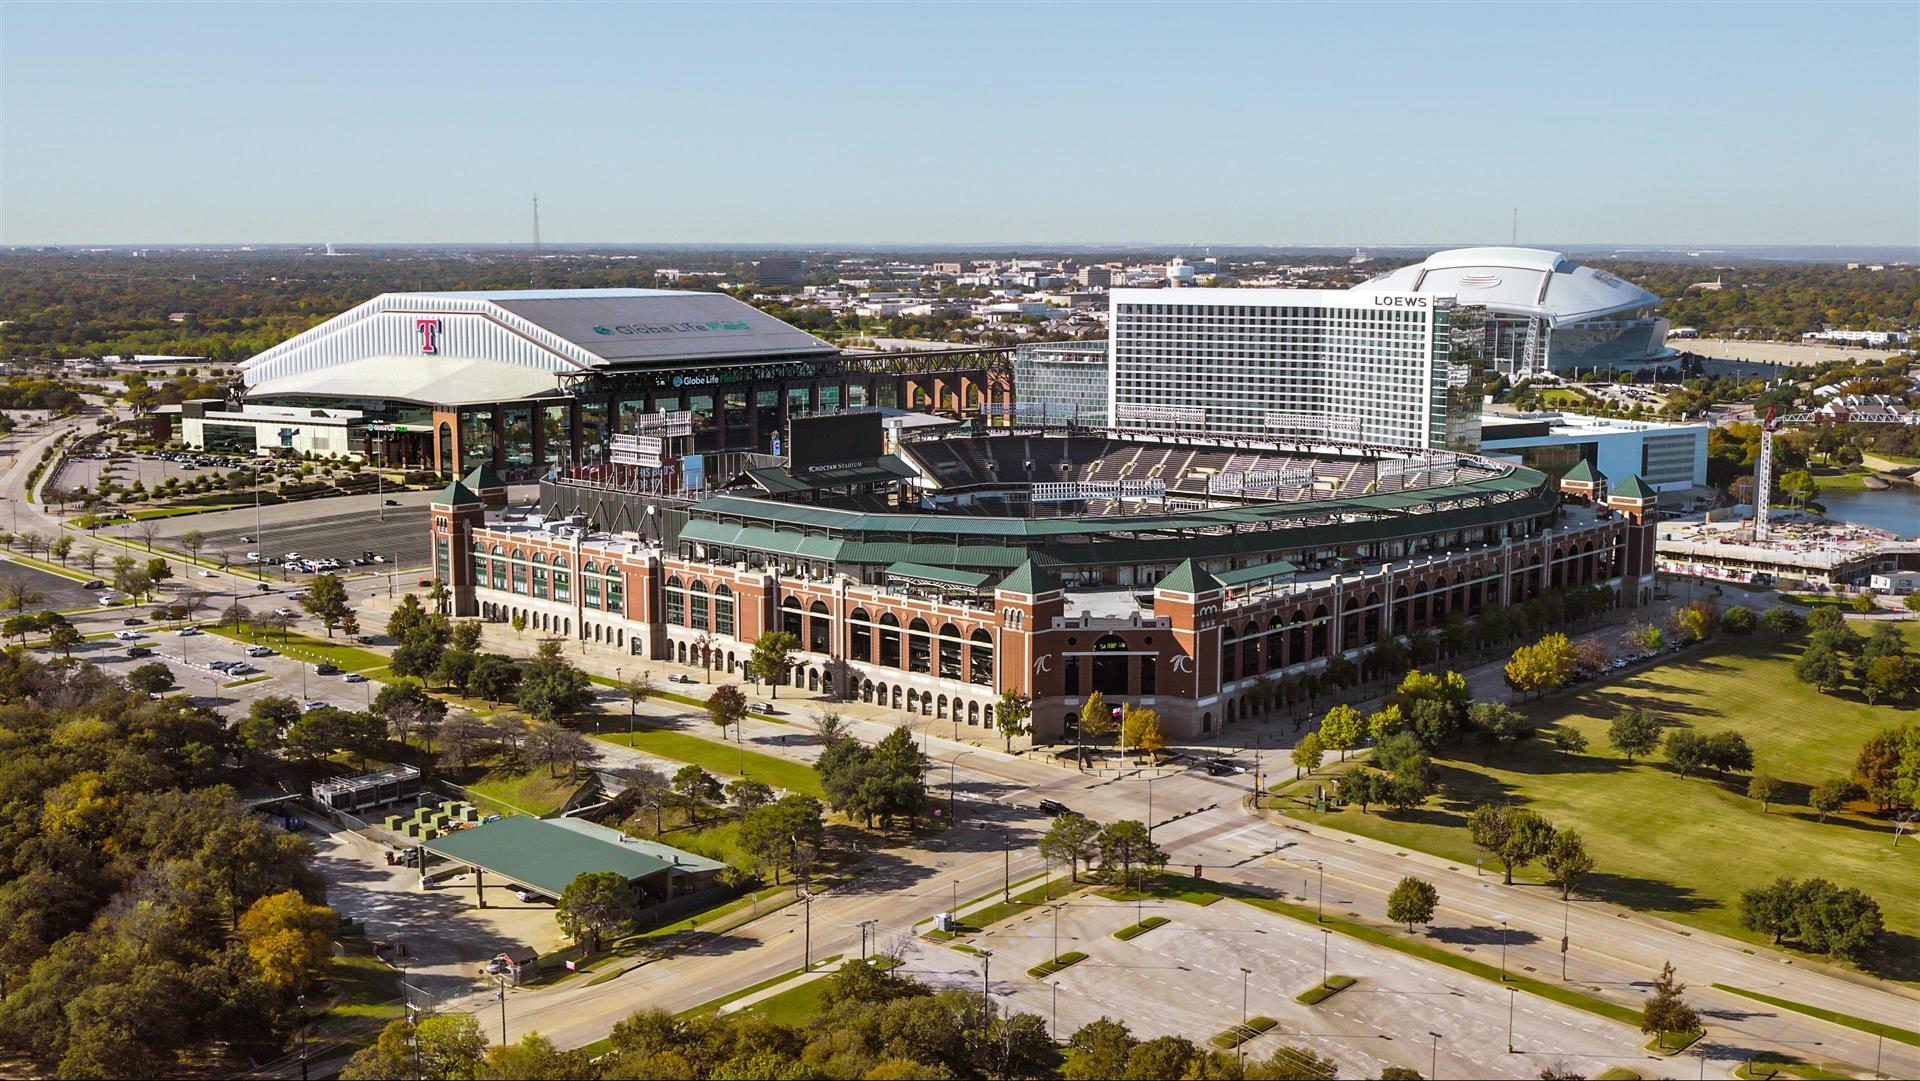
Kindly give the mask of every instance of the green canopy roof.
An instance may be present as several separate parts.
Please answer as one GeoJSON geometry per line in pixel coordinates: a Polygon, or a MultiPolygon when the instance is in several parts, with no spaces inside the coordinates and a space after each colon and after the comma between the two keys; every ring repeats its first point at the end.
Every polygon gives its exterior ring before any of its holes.
{"type": "Polygon", "coordinates": [[[1233,586],[1296,574],[1299,568],[1294,564],[1286,561],[1276,561],[1246,567],[1221,573],[1213,576],[1220,585],[1233,586]]]}
{"type": "Polygon", "coordinates": [[[452,832],[423,845],[427,850],[464,865],[480,868],[521,886],[556,898],[583,872],[615,872],[630,880],[646,877],[672,867],[672,863],[641,848],[532,817],[517,815],[472,828],[452,832]]]}
{"type": "Polygon", "coordinates": [[[1589,461],[1583,458],[1562,477],[1562,481],[1570,481],[1578,483],[1597,484],[1599,479],[1589,461]]]}
{"type": "Polygon", "coordinates": [[[936,567],[910,562],[894,562],[885,569],[887,576],[954,586],[967,589],[977,589],[985,584],[991,576],[987,574],[936,567]]]}

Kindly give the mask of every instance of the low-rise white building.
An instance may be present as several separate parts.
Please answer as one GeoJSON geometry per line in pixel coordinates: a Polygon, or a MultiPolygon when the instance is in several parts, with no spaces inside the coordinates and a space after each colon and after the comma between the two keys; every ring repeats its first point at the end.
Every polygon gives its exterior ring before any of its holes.
{"type": "Polygon", "coordinates": [[[1559,413],[1543,413],[1514,416],[1483,416],[1480,449],[1489,454],[1515,456],[1522,464],[1561,477],[1583,460],[1602,476],[1636,475],[1658,492],[1675,493],[1705,486],[1709,424],[1635,421],[1559,413]]]}
{"type": "Polygon", "coordinates": [[[248,406],[236,410],[190,401],[180,407],[180,440],[191,447],[242,454],[271,454],[283,451],[301,454],[336,455],[360,458],[366,419],[360,410],[305,407],[248,406]]]}

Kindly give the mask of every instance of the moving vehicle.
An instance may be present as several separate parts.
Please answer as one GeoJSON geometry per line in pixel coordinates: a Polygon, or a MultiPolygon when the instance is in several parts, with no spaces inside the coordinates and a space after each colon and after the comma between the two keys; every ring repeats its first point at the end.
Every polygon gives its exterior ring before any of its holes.
{"type": "Polygon", "coordinates": [[[95,579],[83,583],[81,588],[89,590],[98,590],[106,588],[106,584],[103,580],[95,579]]]}
{"type": "Polygon", "coordinates": [[[113,638],[120,640],[134,640],[142,637],[141,632],[126,630],[113,632],[113,638]]]}
{"type": "Polygon", "coordinates": [[[1050,816],[1060,816],[1074,813],[1064,804],[1052,799],[1042,799],[1038,804],[1038,810],[1050,816]]]}
{"type": "Polygon", "coordinates": [[[136,658],[151,656],[154,652],[152,648],[140,645],[130,647],[127,651],[127,656],[136,658]]]}
{"type": "Polygon", "coordinates": [[[143,617],[135,616],[130,616],[123,619],[123,625],[134,626],[143,624],[147,621],[143,617]]]}
{"type": "Polygon", "coordinates": [[[330,708],[327,702],[320,700],[310,700],[302,704],[302,713],[308,713],[322,709],[330,708]]]}
{"type": "Polygon", "coordinates": [[[322,662],[316,665],[315,672],[318,675],[325,675],[338,674],[340,670],[338,666],[330,662],[322,662]]]}
{"type": "Polygon", "coordinates": [[[175,632],[177,636],[185,637],[190,636],[198,636],[203,633],[196,627],[182,627],[175,632]]]}
{"type": "Polygon", "coordinates": [[[366,677],[358,673],[348,673],[343,680],[348,683],[362,683],[366,682],[366,677]]]}

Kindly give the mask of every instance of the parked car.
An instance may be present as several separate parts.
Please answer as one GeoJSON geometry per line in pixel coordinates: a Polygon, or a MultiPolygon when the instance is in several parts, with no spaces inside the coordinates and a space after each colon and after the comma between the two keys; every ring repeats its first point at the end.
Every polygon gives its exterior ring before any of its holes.
{"type": "Polygon", "coordinates": [[[228,670],[229,674],[239,676],[243,676],[259,674],[262,670],[250,664],[242,662],[232,665],[228,670]]]}
{"type": "Polygon", "coordinates": [[[153,652],[152,648],[145,646],[137,645],[128,648],[127,653],[129,657],[137,658],[151,656],[153,652]]]}
{"type": "Polygon", "coordinates": [[[198,636],[203,633],[196,627],[182,627],[175,632],[177,636],[198,636]]]}
{"type": "Polygon", "coordinates": [[[252,657],[263,657],[275,655],[275,651],[268,647],[258,645],[249,647],[245,651],[246,655],[252,657]]]}
{"type": "Polygon", "coordinates": [[[691,677],[678,673],[672,673],[667,677],[669,683],[690,684],[694,682],[691,677]]]}
{"type": "Polygon", "coordinates": [[[196,572],[198,577],[207,578],[212,578],[217,576],[215,571],[203,568],[196,572]]]}
{"type": "Polygon", "coordinates": [[[302,704],[302,713],[308,713],[322,709],[329,708],[329,703],[321,700],[310,700],[302,704]]]}
{"type": "Polygon", "coordinates": [[[322,662],[316,665],[315,671],[317,675],[326,675],[337,674],[341,671],[338,666],[330,662],[322,662]]]}
{"type": "Polygon", "coordinates": [[[100,590],[106,588],[106,583],[102,580],[98,579],[94,579],[83,583],[82,588],[89,590],[100,590]]]}
{"type": "Polygon", "coordinates": [[[141,637],[140,632],[127,630],[113,632],[113,638],[121,640],[134,640],[141,637]]]}
{"type": "Polygon", "coordinates": [[[349,673],[344,677],[344,681],[348,683],[365,683],[367,678],[359,673],[349,673]]]}
{"type": "Polygon", "coordinates": [[[134,626],[143,624],[147,621],[143,617],[135,616],[130,616],[123,619],[123,625],[134,626]]]}

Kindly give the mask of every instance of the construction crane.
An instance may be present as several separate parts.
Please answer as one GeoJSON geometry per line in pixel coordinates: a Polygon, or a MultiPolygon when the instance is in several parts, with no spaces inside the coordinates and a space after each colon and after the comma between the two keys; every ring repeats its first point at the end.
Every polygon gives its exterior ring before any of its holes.
{"type": "Polygon", "coordinates": [[[1827,411],[1811,411],[1776,417],[1774,408],[1770,407],[1761,424],[1761,445],[1755,472],[1755,513],[1753,537],[1756,543],[1767,541],[1770,532],[1769,523],[1773,443],[1775,431],[1785,425],[1827,425],[1845,423],[1920,424],[1920,412],[1895,412],[1882,410],[1856,411],[1835,407],[1827,411]]]}

